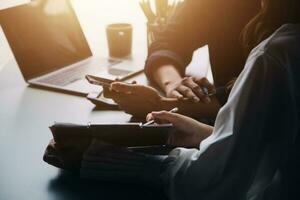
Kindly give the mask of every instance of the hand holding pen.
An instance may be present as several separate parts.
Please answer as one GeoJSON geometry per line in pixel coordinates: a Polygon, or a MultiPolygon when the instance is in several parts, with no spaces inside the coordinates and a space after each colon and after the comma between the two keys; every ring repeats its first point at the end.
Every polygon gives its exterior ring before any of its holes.
{"type": "MultiPolygon", "coordinates": [[[[155,120],[151,120],[148,116],[147,118],[148,122],[144,124],[142,124],[142,127],[145,127],[151,125],[155,123],[155,120]]],[[[178,112],[178,108],[174,108],[171,110],[167,112],[171,113],[177,113],[178,112]]]]}
{"type": "Polygon", "coordinates": [[[175,129],[170,135],[166,143],[167,146],[176,147],[199,148],[199,144],[205,139],[211,135],[213,131],[213,127],[199,122],[193,119],[183,115],[166,111],[162,111],[158,112],[153,112],[147,115],[147,120],[154,120],[159,123],[166,124],[172,124],[175,129]]]}

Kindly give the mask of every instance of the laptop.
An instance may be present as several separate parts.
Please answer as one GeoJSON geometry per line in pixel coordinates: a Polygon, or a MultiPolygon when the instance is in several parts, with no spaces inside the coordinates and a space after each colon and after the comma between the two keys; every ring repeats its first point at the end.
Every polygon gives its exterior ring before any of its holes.
{"type": "Polygon", "coordinates": [[[139,62],[134,60],[122,60],[102,58],[93,56],[76,15],[69,0],[40,0],[15,7],[6,9],[0,11],[0,23],[24,78],[29,85],[45,89],[49,89],[66,93],[84,96],[92,92],[102,92],[99,87],[89,84],[85,79],[85,75],[89,74],[113,80],[117,78],[123,80],[133,76],[143,71],[143,62],[139,62]]]}

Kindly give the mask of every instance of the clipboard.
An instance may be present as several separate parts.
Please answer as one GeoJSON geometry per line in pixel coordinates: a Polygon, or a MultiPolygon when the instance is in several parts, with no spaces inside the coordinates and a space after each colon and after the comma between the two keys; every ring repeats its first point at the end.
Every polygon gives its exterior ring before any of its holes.
{"type": "Polygon", "coordinates": [[[142,126],[142,123],[131,123],[109,124],[90,124],[84,125],[78,124],[60,123],[56,123],[50,127],[54,140],[59,144],[86,144],[90,142],[94,137],[102,141],[115,145],[126,147],[137,147],[150,146],[165,145],[168,138],[173,129],[173,125],[170,124],[142,126]]]}

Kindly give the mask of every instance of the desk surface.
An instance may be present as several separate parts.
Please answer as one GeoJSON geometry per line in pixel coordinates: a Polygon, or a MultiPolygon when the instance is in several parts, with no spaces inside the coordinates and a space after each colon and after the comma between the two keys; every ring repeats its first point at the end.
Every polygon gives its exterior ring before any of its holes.
{"type": "MultiPolygon", "coordinates": [[[[61,121],[82,123],[91,122],[124,122],[129,120],[130,116],[119,111],[94,111],[94,106],[84,98],[30,88],[24,81],[14,60],[10,58],[10,61],[4,60],[0,60],[0,64],[7,63],[0,73],[0,176],[0,200],[38,200],[53,199],[57,200],[96,199],[161,199],[162,197],[149,189],[131,185],[121,185],[102,183],[97,183],[81,180],[76,177],[61,171],[56,168],[49,165],[42,161],[42,157],[46,146],[51,138],[51,134],[48,128],[54,121],[61,121]]],[[[144,19],[138,9],[138,1],[110,0],[105,1],[93,0],[86,1],[78,0],[74,0],[75,7],[94,54],[107,55],[106,44],[106,39],[104,33],[105,25],[112,22],[117,22],[123,19],[133,24],[136,29],[135,35],[143,34],[143,30],[144,19]],[[118,13],[122,16],[107,12],[114,8],[118,3],[123,10],[118,13]],[[103,2],[103,6],[99,7],[99,2],[103,2]],[[98,8],[104,12],[99,12],[98,8]],[[107,18],[107,22],[102,20],[107,18]],[[83,5],[85,2],[90,4],[83,5]]],[[[145,37],[136,37],[134,46],[145,45],[145,37]]],[[[145,51],[137,51],[139,56],[145,56],[145,51]]],[[[10,51],[7,47],[4,51],[7,55],[11,55],[10,51]]]]}

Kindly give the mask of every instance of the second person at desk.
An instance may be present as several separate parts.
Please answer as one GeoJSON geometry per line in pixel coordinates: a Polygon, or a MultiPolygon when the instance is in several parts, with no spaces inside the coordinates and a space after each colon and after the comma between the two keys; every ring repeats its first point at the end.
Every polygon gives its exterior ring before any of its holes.
{"type": "Polygon", "coordinates": [[[157,39],[149,48],[149,53],[145,67],[145,73],[150,81],[165,93],[166,98],[160,96],[156,89],[139,85],[132,85],[117,83],[113,84],[110,93],[106,92],[106,96],[115,100],[124,111],[137,117],[145,117],[145,115],[153,110],[168,110],[174,107],[179,107],[181,113],[195,117],[215,117],[220,107],[226,103],[231,87],[231,81],[239,75],[245,62],[248,52],[244,53],[239,39],[242,30],[247,23],[258,11],[260,7],[260,0],[248,0],[244,1],[236,0],[225,1],[217,0],[187,0],[181,10],[173,16],[164,29],[158,34],[157,39]],[[199,48],[208,44],[215,86],[208,82],[207,78],[185,77],[185,69],[191,60],[194,51],[199,48]],[[206,88],[208,93],[216,94],[216,95],[208,97],[202,89],[206,88]]]}

